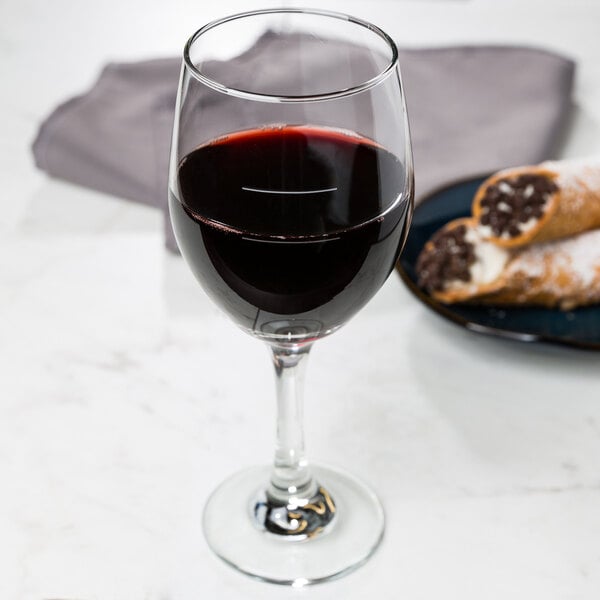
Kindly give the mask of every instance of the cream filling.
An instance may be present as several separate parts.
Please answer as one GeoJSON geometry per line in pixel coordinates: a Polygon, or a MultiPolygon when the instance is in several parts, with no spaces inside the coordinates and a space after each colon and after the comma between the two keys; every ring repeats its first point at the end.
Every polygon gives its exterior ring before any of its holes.
{"type": "Polygon", "coordinates": [[[509,258],[509,252],[489,242],[483,240],[479,232],[473,228],[469,228],[465,236],[465,240],[474,246],[475,261],[470,267],[471,283],[476,286],[488,284],[497,279],[501,274],[509,258]]]}

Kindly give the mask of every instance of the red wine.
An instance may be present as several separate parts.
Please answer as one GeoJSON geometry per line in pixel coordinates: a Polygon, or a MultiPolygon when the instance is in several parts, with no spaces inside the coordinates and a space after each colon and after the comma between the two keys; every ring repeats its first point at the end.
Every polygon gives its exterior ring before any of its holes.
{"type": "Polygon", "coordinates": [[[181,160],[177,173],[178,194],[170,193],[170,207],[173,226],[180,250],[197,278],[213,300],[244,328],[265,337],[308,339],[327,334],[348,320],[375,294],[392,270],[404,242],[411,199],[406,195],[405,171],[396,157],[373,141],[339,130],[301,126],[279,126],[234,133],[197,148],[181,160]]]}

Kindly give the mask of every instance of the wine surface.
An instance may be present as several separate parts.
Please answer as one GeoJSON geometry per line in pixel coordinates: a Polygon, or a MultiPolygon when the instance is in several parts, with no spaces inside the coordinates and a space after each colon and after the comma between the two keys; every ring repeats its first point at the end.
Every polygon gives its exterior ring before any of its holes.
{"type": "Polygon", "coordinates": [[[269,128],[237,132],[197,148],[181,160],[177,173],[178,191],[171,191],[169,199],[172,223],[180,250],[200,283],[215,302],[241,326],[259,336],[301,340],[320,337],[336,329],[357,312],[378,290],[394,267],[405,238],[410,199],[405,196],[405,172],[397,158],[377,144],[350,132],[305,126],[276,126],[269,128]]]}

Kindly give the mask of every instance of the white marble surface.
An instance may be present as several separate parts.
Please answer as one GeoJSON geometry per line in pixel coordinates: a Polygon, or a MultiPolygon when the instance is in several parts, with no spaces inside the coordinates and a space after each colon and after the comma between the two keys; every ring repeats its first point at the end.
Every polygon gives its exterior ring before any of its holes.
{"type": "MultiPolygon", "coordinates": [[[[104,61],[176,54],[189,31],[211,18],[253,6],[241,1],[204,2],[139,0],[102,2],[6,0],[0,6],[0,55],[3,91],[0,97],[0,172],[4,189],[0,227],[0,598],[8,600],[177,600],[257,598],[510,599],[596,599],[600,597],[600,357],[594,353],[505,342],[474,335],[446,323],[415,302],[394,275],[368,307],[340,332],[315,346],[308,375],[306,413],[310,456],[344,467],[367,479],[378,490],[387,511],[387,533],[382,547],[365,567],[341,580],[297,591],[254,582],[230,570],[210,554],[199,529],[203,500],[223,477],[244,465],[271,460],[273,402],[267,350],[237,330],[211,306],[180,260],[163,252],[160,215],[151,210],[46,178],[34,169],[28,148],[39,121],[56,103],[90,85],[104,61]]],[[[318,4],[364,16],[384,26],[402,44],[501,42],[541,45],[567,53],[580,61],[575,94],[578,107],[563,156],[600,153],[600,3],[593,0],[336,1],[318,4]]]]}

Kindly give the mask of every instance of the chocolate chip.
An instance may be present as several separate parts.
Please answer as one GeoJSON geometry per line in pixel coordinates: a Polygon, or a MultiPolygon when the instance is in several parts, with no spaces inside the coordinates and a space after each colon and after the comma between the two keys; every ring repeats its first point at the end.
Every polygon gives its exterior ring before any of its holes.
{"type": "Polygon", "coordinates": [[[527,200],[523,194],[519,192],[514,195],[513,200],[513,207],[515,210],[517,212],[525,207],[527,203],[527,200]]]}
{"type": "Polygon", "coordinates": [[[431,242],[421,253],[417,261],[416,267],[418,278],[418,285],[429,292],[442,291],[452,281],[459,281],[468,282],[471,278],[469,267],[476,259],[473,245],[465,240],[467,228],[463,225],[447,230],[441,229],[432,237],[431,242]]]}
{"type": "Polygon", "coordinates": [[[543,210],[541,207],[534,207],[532,211],[532,216],[538,219],[542,217],[544,211],[543,210]]]}

